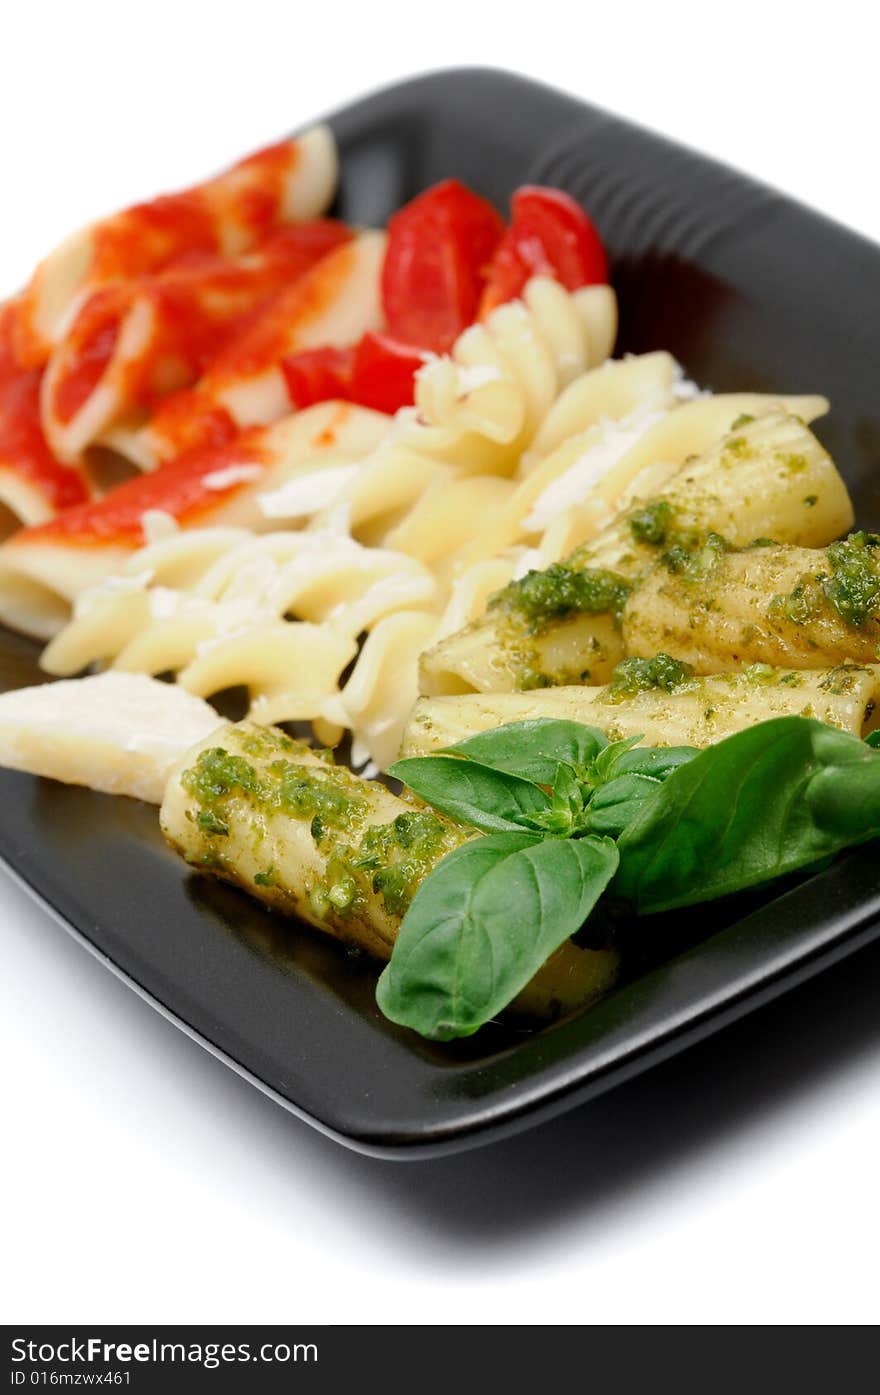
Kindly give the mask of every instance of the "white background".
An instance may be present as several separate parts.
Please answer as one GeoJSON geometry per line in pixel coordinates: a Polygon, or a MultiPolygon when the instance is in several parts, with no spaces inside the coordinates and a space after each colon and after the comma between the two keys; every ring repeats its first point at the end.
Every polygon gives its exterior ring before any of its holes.
{"type": "MultiPolygon", "coordinates": [[[[7,1321],[651,1322],[867,1322],[876,1320],[877,1182],[880,1133],[880,947],[860,956],[712,1041],[582,1111],[514,1142],[442,1162],[392,1165],[349,1154],[292,1119],[173,1029],[98,965],[5,879],[0,882],[0,1051],[6,1132],[0,1150],[3,1245],[0,1316],[7,1321]]],[[[96,213],[194,178],[365,90],[429,67],[482,62],[526,71],[718,155],[880,239],[877,133],[877,26],[867,5],[753,4],[521,4],[261,3],[39,4],[6,6],[0,26],[3,189],[0,223],[0,290],[11,289],[61,234],[96,213]]]]}

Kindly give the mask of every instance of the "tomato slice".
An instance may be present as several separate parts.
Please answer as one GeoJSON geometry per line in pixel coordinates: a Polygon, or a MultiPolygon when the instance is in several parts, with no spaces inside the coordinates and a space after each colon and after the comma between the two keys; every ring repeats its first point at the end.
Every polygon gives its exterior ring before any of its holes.
{"type": "Polygon", "coordinates": [[[350,400],[355,351],[351,348],[322,347],[300,352],[282,359],[281,364],[291,402],[297,409],[303,409],[319,402],[333,400],[350,400]]]}
{"type": "Polygon", "coordinates": [[[393,338],[439,353],[447,351],[461,331],[476,319],[485,272],[504,233],[504,224],[493,206],[451,178],[424,192],[393,216],[388,224],[389,240],[383,268],[382,295],[388,331],[393,338]]]}
{"type": "Polygon", "coordinates": [[[328,347],[304,351],[281,360],[291,402],[299,409],[327,400],[344,400],[388,414],[413,403],[416,373],[426,360],[426,352],[385,335],[367,332],[354,348],[341,349],[328,347]]]}
{"type": "Polygon", "coordinates": [[[552,276],[570,291],[586,285],[606,283],[608,279],[608,262],[602,242],[592,222],[579,204],[563,191],[539,186],[523,186],[514,193],[511,201],[512,223],[493,256],[479,310],[481,319],[497,306],[520,296],[528,280],[535,275],[552,276]]]}
{"type": "Polygon", "coordinates": [[[423,351],[389,336],[368,332],[362,338],[355,351],[351,399],[359,405],[392,414],[402,407],[414,404],[415,374],[425,363],[427,356],[423,351]]]}

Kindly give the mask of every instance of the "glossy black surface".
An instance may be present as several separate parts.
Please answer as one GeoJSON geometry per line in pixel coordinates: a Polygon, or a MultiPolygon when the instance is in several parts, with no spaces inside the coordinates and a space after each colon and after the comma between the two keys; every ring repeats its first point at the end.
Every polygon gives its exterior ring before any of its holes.
{"type": "MultiPolygon", "coordinates": [[[[628,982],[587,1015],[529,1034],[493,1025],[466,1043],[436,1048],[385,1022],[373,1003],[374,969],[313,932],[271,916],[238,892],[193,877],[163,846],[153,808],[0,771],[0,855],[58,916],[142,992],[215,1051],[309,1121],[356,1147],[381,1154],[422,1156],[485,1142],[575,1105],[725,1024],[876,936],[880,930],[880,857],[870,846],[765,905],[702,908],[679,921],[649,922],[659,948],[672,951],[703,933],[701,942],[628,982]]],[[[523,181],[565,187],[590,209],[611,253],[623,320],[618,351],[670,348],[699,383],[712,388],[827,393],[834,410],[817,428],[848,480],[862,525],[880,526],[880,416],[875,371],[880,358],[880,249],[831,222],[700,156],[546,88],[502,73],[466,70],[431,75],[378,94],[330,117],[343,151],[339,213],[358,222],[382,222],[398,204],[437,179],[455,174],[500,203],[523,181]]],[[[39,680],[33,645],[0,632],[0,684],[8,688],[39,680]]]]}

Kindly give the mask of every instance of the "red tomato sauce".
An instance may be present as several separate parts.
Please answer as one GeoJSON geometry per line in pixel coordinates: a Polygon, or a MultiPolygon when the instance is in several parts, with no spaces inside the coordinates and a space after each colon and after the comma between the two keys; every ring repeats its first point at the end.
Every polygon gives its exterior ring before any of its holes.
{"type": "Polygon", "coordinates": [[[228,485],[217,488],[205,484],[205,477],[234,466],[265,466],[270,462],[260,443],[259,428],[243,433],[233,442],[223,447],[187,453],[150,474],[139,476],[116,487],[104,498],[72,508],[45,524],[22,530],[13,537],[9,546],[26,545],[39,541],[60,541],[74,545],[128,544],[136,547],[143,544],[143,514],[150,510],[163,510],[184,525],[196,525],[201,515],[211,511],[244,488],[252,487],[253,480],[232,480],[228,485]]]}
{"type": "MultiPolygon", "coordinates": [[[[232,336],[226,348],[214,357],[201,381],[194,388],[170,395],[159,407],[152,418],[150,429],[164,458],[171,458],[182,451],[205,446],[222,432],[239,429],[220,401],[225,389],[236,382],[255,377],[278,367],[302,328],[324,313],[340,294],[351,269],[351,256],[343,254],[334,257],[329,264],[323,258],[307,274],[271,299],[232,336]]],[[[353,237],[346,229],[337,246],[353,237]]]]}
{"type": "Polygon", "coordinates": [[[275,231],[254,252],[235,259],[197,252],[184,254],[162,273],[100,288],[87,300],[63,342],[61,352],[68,361],[55,382],[51,409],[59,421],[66,425],[83,406],[110,364],[124,319],[139,299],[150,303],[152,329],[140,353],[126,362],[124,376],[115,386],[129,408],[151,409],[167,394],[170,373],[176,389],[195,382],[211,360],[244,332],[269,300],[309,271],[327,253],[353,236],[343,224],[330,220],[316,220],[275,231]]]}
{"type": "MultiPolygon", "coordinates": [[[[102,499],[74,507],[45,524],[21,530],[9,541],[8,547],[44,541],[86,546],[129,544],[134,548],[143,544],[143,514],[149,510],[164,510],[184,526],[197,526],[211,512],[243,490],[253,488],[255,480],[233,480],[219,488],[205,485],[205,477],[238,466],[258,466],[265,470],[273,464],[273,455],[266,449],[264,428],[254,427],[240,433],[235,440],[219,447],[192,451],[150,473],[122,483],[102,499]]],[[[312,447],[332,447],[352,408],[341,402],[334,415],[311,440],[312,447]]]]}
{"type": "Polygon", "coordinates": [[[221,252],[226,223],[232,221],[245,231],[247,245],[253,245],[273,227],[280,216],[285,182],[300,157],[296,142],[285,141],[268,147],[233,166],[231,170],[212,181],[175,194],[165,195],[132,207],[98,224],[94,231],[94,253],[88,279],[95,282],[158,270],[182,252],[221,252]]]}
{"type": "Polygon", "coordinates": [[[22,478],[34,484],[52,508],[63,509],[80,503],[88,497],[87,488],[79,472],[58,462],[48,448],[42,430],[40,416],[40,391],[41,371],[20,369],[12,349],[13,328],[18,306],[9,303],[0,313],[0,467],[9,469],[22,478]]]}
{"type": "Polygon", "coordinates": [[[244,182],[235,200],[237,220],[248,227],[255,239],[261,237],[277,223],[280,214],[285,183],[295,168],[299,158],[299,147],[293,142],[281,142],[265,148],[240,162],[232,170],[248,176],[248,181],[244,182]]]}
{"type": "Polygon", "coordinates": [[[121,317],[127,307],[128,297],[120,294],[120,288],[114,286],[100,290],[91,297],[72,330],[76,346],[72,361],[54,386],[52,393],[52,413],[65,425],[76,415],[94,391],[103,376],[115,350],[119,335],[121,317]]]}
{"type": "MultiPolygon", "coordinates": [[[[279,363],[282,356],[294,346],[299,332],[312,321],[319,318],[339,296],[351,272],[354,255],[351,249],[347,253],[342,251],[329,262],[322,259],[311,272],[274,298],[248,328],[215,359],[210,368],[211,381],[221,384],[256,375],[279,363]]],[[[353,235],[349,232],[346,240],[350,241],[353,235]]]]}
{"type": "Polygon", "coordinates": [[[230,413],[223,407],[212,402],[210,395],[201,392],[198,386],[188,390],[182,390],[167,398],[153,418],[149,429],[155,428],[161,445],[162,458],[172,459],[189,450],[219,448],[232,440],[239,434],[239,428],[230,413]]]}

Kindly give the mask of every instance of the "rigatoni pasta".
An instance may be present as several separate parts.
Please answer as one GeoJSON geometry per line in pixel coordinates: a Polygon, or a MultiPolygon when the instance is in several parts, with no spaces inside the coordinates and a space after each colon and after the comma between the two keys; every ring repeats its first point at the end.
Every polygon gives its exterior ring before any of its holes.
{"type": "Polygon", "coordinates": [[[401,755],[413,756],[448,747],[472,735],[511,722],[553,718],[584,723],[601,729],[611,741],[637,737],[652,746],[705,746],[774,716],[805,715],[862,737],[872,731],[880,718],[880,669],[875,665],[843,664],[835,668],[805,671],[754,664],[735,672],[696,676],[671,659],[660,668],[662,681],[643,670],[635,681],[623,670],[617,681],[601,687],[559,686],[523,693],[479,693],[420,698],[413,709],[403,737],[401,755]]]}
{"type": "Polygon", "coordinates": [[[880,645],[880,575],[872,546],[859,534],[822,550],[762,544],[743,551],[730,551],[710,541],[692,555],[673,555],[657,565],[633,592],[625,608],[621,633],[627,653],[645,656],[663,648],[692,665],[699,673],[715,673],[757,662],[811,669],[847,662],[869,663],[877,658],[880,645]]]}
{"type": "MultiPolygon", "coordinates": [[[[189,862],[244,887],[271,906],[291,914],[386,961],[390,955],[403,914],[422,878],[447,854],[471,836],[465,829],[428,811],[417,810],[378,784],[361,780],[277,731],[242,724],[225,728],[194,746],[169,781],[160,817],[164,834],[189,862]]],[[[567,943],[551,958],[513,1004],[513,1010],[547,1018],[586,1005],[606,992],[616,978],[620,958],[615,950],[589,950],[567,943]]]]}
{"type": "Polygon", "coordinates": [[[817,545],[829,542],[852,524],[852,510],[845,486],[829,456],[799,417],[772,413],[738,425],[703,455],[681,467],[652,498],[639,502],[561,564],[517,578],[491,601],[485,616],[470,629],[445,639],[421,661],[424,692],[505,691],[571,681],[602,683],[627,651],[621,622],[630,597],[662,551],[716,534],[733,547],[743,547],[765,535],[784,543],[817,545]]]}

